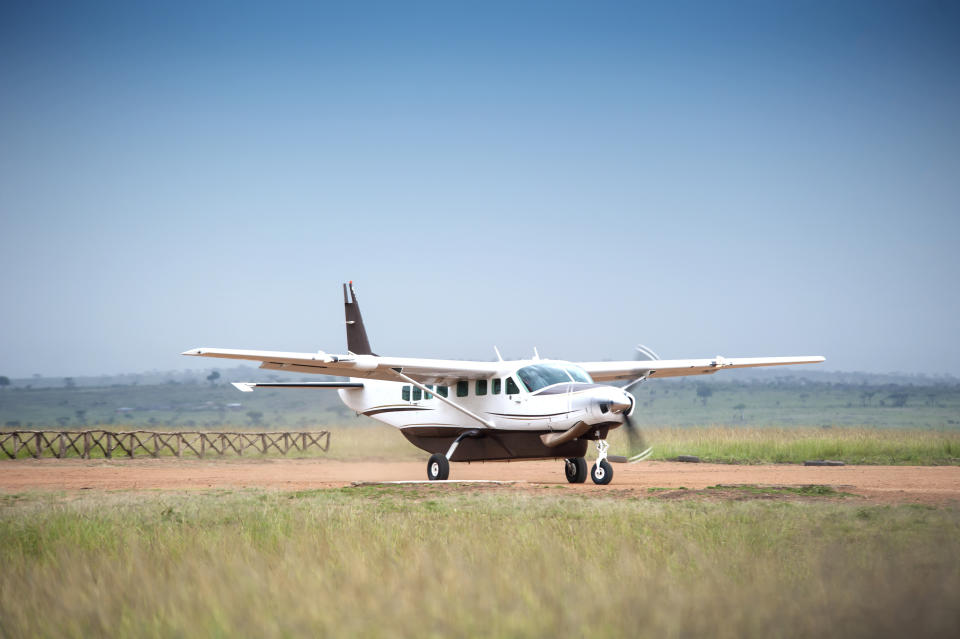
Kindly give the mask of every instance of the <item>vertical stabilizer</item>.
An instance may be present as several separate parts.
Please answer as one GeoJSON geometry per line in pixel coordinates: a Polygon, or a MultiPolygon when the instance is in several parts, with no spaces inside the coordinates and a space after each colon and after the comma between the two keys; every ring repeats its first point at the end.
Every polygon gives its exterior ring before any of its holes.
{"type": "Polygon", "coordinates": [[[366,355],[373,354],[370,346],[352,282],[343,285],[346,323],[347,343],[348,352],[358,355],[366,355]]]}

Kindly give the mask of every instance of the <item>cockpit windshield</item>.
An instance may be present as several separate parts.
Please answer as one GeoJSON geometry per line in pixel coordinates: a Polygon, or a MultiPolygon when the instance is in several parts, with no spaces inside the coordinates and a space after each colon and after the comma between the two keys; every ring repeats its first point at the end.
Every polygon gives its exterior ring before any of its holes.
{"type": "Polygon", "coordinates": [[[574,365],[566,365],[560,366],[548,364],[534,364],[518,370],[517,374],[530,393],[534,392],[551,385],[573,381],[591,383],[592,379],[586,371],[574,365]]]}

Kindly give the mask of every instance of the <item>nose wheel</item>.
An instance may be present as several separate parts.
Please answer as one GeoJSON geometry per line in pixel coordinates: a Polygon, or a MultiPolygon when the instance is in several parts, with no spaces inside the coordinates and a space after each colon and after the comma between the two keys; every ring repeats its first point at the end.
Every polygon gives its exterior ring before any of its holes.
{"type": "Polygon", "coordinates": [[[613,475],[613,468],[607,460],[607,452],[609,448],[608,442],[603,439],[599,439],[596,443],[598,454],[597,462],[592,466],[590,475],[593,482],[599,485],[607,485],[612,481],[613,475]]]}
{"type": "Polygon", "coordinates": [[[610,483],[613,477],[613,469],[609,462],[604,459],[594,464],[591,469],[591,478],[594,483],[600,485],[605,485],[610,483]]]}

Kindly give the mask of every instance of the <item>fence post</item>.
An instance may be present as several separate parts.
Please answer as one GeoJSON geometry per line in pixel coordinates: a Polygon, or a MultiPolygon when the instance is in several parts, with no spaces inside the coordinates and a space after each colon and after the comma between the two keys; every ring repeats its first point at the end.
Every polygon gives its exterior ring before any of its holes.
{"type": "Polygon", "coordinates": [[[107,430],[105,440],[106,440],[105,451],[105,457],[108,459],[112,459],[113,445],[112,446],[114,434],[108,431],[107,430]]]}
{"type": "Polygon", "coordinates": [[[200,458],[204,458],[205,454],[206,440],[206,436],[204,433],[200,433],[200,455],[199,453],[200,458]]]}
{"type": "Polygon", "coordinates": [[[177,446],[176,449],[176,457],[182,457],[183,434],[181,432],[177,432],[176,437],[177,446]]]}
{"type": "Polygon", "coordinates": [[[40,458],[42,451],[42,434],[38,431],[34,436],[34,442],[35,446],[34,457],[36,458],[40,458]]]}
{"type": "Polygon", "coordinates": [[[90,434],[88,430],[83,433],[83,453],[82,458],[86,459],[90,459],[90,434]]]}
{"type": "Polygon", "coordinates": [[[65,453],[65,447],[64,440],[65,436],[63,431],[58,433],[58,447],[57,458],[63,458],[65,453]]]}
{"type": "Polygon", "coordinates": [[[283,434],[283,455],[286,456],[289,450],[290,445],[289,442],[289,433],[285,432],[283,434]]]}

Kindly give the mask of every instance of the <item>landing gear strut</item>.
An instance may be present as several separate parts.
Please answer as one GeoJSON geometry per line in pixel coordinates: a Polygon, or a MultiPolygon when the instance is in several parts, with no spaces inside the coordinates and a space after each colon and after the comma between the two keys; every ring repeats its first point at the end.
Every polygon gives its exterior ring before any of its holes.
{"type": "Polygon", "coordinates": [[[587,465],[586,460],[582,457],[565,459],[565,474],[569,483],[581,483],[585,482],[587,475],[587,465]]]}
{"type": "Polygon", "coordinates": [[[603,439],[599,439],[596,443],[598,454],[597,462],[591,467],[591,478],[594,483],[600,485],[605,485],[610,483],[613,477],[613,468],[607,460],[607,453],[609,446],[608,442],[603,439]]]}

